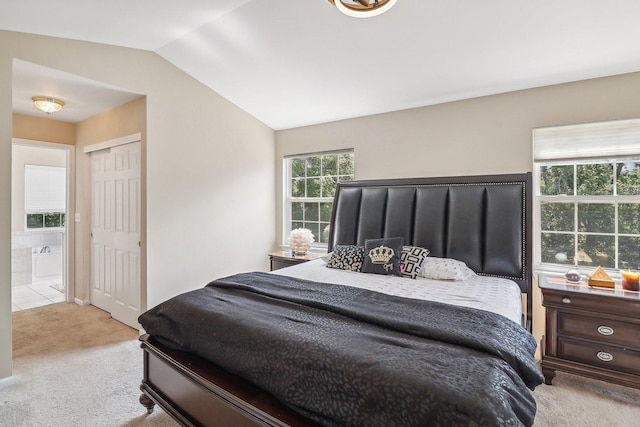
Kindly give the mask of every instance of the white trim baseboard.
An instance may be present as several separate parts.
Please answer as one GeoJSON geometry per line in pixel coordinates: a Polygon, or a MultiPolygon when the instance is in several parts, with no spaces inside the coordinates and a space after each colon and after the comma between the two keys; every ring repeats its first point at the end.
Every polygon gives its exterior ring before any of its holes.
{"type": "Polygon", "coordinates": [[[7,388],[15,383],[16,381],[15,377],[11,376],[8,377],[0,379],[0,390],[7,388]]]}
{"type": "Polygon", "coordinates": [[[74,301],[77,305],[81,306],[85,306],[90,305],[90,301],[88,300],[84,300],[77,298],[75,298],[74,301]]]}

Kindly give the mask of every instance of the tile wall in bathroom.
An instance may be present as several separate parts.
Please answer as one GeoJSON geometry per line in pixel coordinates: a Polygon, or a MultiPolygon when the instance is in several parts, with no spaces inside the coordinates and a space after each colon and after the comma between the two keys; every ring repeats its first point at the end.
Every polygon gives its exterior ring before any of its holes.
{"type": "Polygon", "coordinates": [[[32,257],[33,252],[38,252],[47,246],[51,252],[56,253],[62,252],[63,233],[61,230],[38,230],[34,231],[12,232],[12,286],[20,286],[32,284],[33,277],[32,270],[33,266],[32,257]]]}

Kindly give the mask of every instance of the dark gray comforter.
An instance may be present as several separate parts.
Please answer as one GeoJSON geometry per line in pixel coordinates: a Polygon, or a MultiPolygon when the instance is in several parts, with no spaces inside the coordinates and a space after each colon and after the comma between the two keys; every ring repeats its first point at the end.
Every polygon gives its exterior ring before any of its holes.
{"type": "Polygon", "coordinates": [[[534,338],[519,325],[497,314],[438,303],[407,299],[344,286],[318,283],[265,273],[244,273],[214,281],[201,289],[180,295],[159,305],[140,316],[139,320],[146,332],[167,345],[197,354],[269,391],[295,410],[327,426],[473,426],[532,425],[536,407],[531,391],[543,381],[533,357],[536,346],[534,338]]]}

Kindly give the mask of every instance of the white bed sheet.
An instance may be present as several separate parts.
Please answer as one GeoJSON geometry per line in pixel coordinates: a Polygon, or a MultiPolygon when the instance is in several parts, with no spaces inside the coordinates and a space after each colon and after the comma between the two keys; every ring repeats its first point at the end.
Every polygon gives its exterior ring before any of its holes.
{"type": "Polygon", "coordinates": [[[436,280],[421,278],[413,279],[394,276],[389,276],[348,271],[326,267],[326,263],[322,258],[274,271],[271,273],[326,283],[346,285],[392,295],[409,298],[434,301],[489,311],[500,314],[521,325],[522,307],[521,292],[519,287],[513,280],[475,275],[465,281],[454,281],[436,280]]]}

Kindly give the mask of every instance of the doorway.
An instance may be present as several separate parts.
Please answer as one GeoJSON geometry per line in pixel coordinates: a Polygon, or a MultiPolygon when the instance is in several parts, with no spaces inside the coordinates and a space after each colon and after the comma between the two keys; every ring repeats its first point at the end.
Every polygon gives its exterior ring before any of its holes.
{"type": "Polygon", "coordinates": [[[71,209],[73,170],[73,146],[44,142],[14,139],[12,146],[12,276],[12,312],[73,300],[73,288],[69,275],[72,250],[70,243],[72,231],[69,222],[69,213],[71,209]]]}

